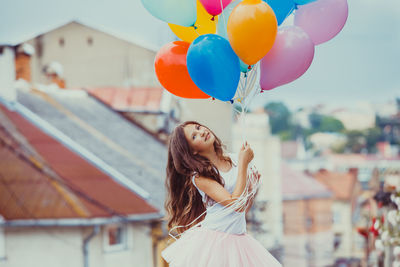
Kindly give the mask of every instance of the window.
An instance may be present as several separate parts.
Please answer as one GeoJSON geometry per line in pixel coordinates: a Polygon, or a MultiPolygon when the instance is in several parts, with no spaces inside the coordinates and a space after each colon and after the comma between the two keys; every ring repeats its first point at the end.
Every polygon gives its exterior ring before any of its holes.
{"type": "Polygon", "coordinates": [[[126,225],[114,224],[113,225],[109,225],[104,228],[103,239],[104,250],[108,252],[111,251],[116,251],[123,250],[127,248],[127,234],[126,225]]]}
{"type": "Polygon", "coordinates": [[[337,250],[342,242],[342,234],[340,233],[335,233],[334,236],[334,250],[337,250]]]}
{"type": "Polygon", "coordinates": [[[333,223],[336,224],[340,224],[342,220],[341,215],[341,213],[339,211],[335,210],[333,212],[333,223]]]}
{"type": "Polygon", "coordinates": [[[91,46],[92,46],[93,42],[93,38],[92,37],[88,37],[87,40],[88,45],[91,46]]]}
{"type": "Polygon", "coordinates": [[[59,45],[60,47],[64,47],[65,43],[65,41],[63,37],[59,38],[59,45]]]}

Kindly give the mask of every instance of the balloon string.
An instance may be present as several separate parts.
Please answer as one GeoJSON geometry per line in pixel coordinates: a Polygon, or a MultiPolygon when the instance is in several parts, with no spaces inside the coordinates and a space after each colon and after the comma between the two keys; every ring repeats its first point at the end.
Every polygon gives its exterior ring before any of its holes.
{"type": "MultiPolygon", "coordinates": [[[[250,205],[251,201],[255,196],[260,186],[260,182],[257,170],[255,166],[251,166],[247,176],[245,188],[241,195],[237,198],[234,198],[234,201],[227,205],[223,207],[223,209],[216,212],[212,214],[214,220],[216,217],[214,216],[220,216],[220,219],[224,219],[226,215],[236,214],[238,216],[242,216],[241,213],[246,211],[250,205]]],[[[169,236],[176,240],[180,236],[187,232],[200,226],[206,222],[207,217],[203,220],[197,223],[192,226],[191,225],[197,221],[208,212],[206,210],[197,217],[191,222],[185,225],[180,225],[172,227],[169,231],[169,236]],[[188,228],[190,225],[191,227],[183,232],[175,235],[171,233],[178,228],[188,228]]],[[[232,199],[226,199],[221,201],[216,202],[209,207],[210,209],[217,205],[232,199]]]]}
{"type": "Polygon", "coordinates": [[[227,26],[225,20],[225,16],[223,10],[223,5],[222,0],[220,0],[221,14],[224,26],[224,30],[225,28],[227,32],[227,26]]]}

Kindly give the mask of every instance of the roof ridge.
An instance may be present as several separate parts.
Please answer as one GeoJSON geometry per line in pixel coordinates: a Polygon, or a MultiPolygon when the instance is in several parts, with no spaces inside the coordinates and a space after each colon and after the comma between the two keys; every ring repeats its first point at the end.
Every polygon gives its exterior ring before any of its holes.
{"type": "MultiPolygon", "coordinates": [[[[160,173],[148,166],[141,160],[135,157],[127,151],[79,118],[49,95],[37,90],[33,90],[33,93],[42,97],[47,102],[59,111],[68,117],[80,127],[99,139],[103,142],[122,154],[131,160],[136,164],[144,168],[150,172],[157,175],[160,173]]],[[[148,199],[151,194],[144,189],[107,164],[80,145],[68,137],[66,135],[61,141],[76,153],[80,154],[84,158],[95,165],[104,172],[117,180],[144,199],[148,199]]],[[[57,132],[61,135],[65,135],[53,126],[48,125],[53,129],[52,137],[57,132]]]]}
{"type": "MultiPolygon", "coordinates": [[[[69,189],[73,194],[71,195],[79,199],[83,200],[82,205],[86,208],[90,209],[85,202],[87,202],[92,205],[109,215],[120,218],[120,220],[129,221],[129,214],[127,217],[125,213],[118,212],[107,204],[103,204],[104,202],[95,198],[87,194],[78,187],[78,188],[65,179],[56,174],[55,176],[51,175],[54,173],[51,168],[43,168],[43,165],[39,164],[34,164],[38,162],[30,160],[30,157],[24,154],[21,156],[25,156],[24,160],[30,164],[33,167],[38,170],[43,174],[50,178],[54,178],[53,181],[60,185],[56,188],[54,188],[59,194],[60,192],[58,190],[66,189],[66,193],[69,189]]],[[[83,219],[89,219],[96,215],[91,212],[86,212],[88,213],[83,219]]],[[[43,132],[45,135],[45,131],[41,127],[37,126],[38,130],[43,132]]],[[[53,137],[54,140],[62,144],[56,137],[53,137]]],[[[18,103],[14,103],[14,107],[18,107],[18,103]]],[[[65,201],[69,200],[73,200],[73,198],[67,199],[63,198],[65,201]]],[[[120,186],[126,190],[130,190],[125,187],[120,185],[120,186]]],[[[18,114],[19,116],[23,117],[27,115],[27,114],[22,115],[18,114]]],[[[138,197],[136,193],[129,193],[138,197]]],[[[29,122],[29,119],[23,118],[28,122],[29,122]]],[[[113,180],[111,176],[109,180],[113,180]]],[[[75,153],[74,150],[70,152],[75,153]]],[[[78,211],[82,213],[82,210],[78,211]]],[[[62,197],[65,195],[60,195],[62,197]]],[[[51,184],[52,186],[55,184],[51,184]]],[[[21,107],[18,108],[22,109],[21,107]]],[[[1,110],[1,104],[0,107],[1,110]]]]}
{"type": "Polygon", "coordinates": [[[96,23],[86,20],[82,18],[70,18],[63,21],[64,22],[56,23],[49,27],[44,27],[40,30],[35,33],[30,35],[26,34],[23,38],[19,38],[18,40],[14,40],[5,42],[0,42],[0,45],[4,45],[15,46],[33,39],[37,38],[38,36],[46,34],[59,29],[68,25],[75,23],[91,29],[113,37],[153,52],[157,52],[159,48],[157,45],[154,45],[147,41],[142,38],[137,38],[128,36],[124,36],[125,34],[112,29],[112,27],[108,27],[103,25],[95,25],[96,23]]]}
{"type": "MultiPolygon", "coordinates": [[[[142,167],[151,173],[157,175],[159,175],[158,171],[153,168],[149,166],[141,159],[134,156],[128,151],[124,148],[117,144],[102,133],[93,127],[88,124],[70,111],[70,110],[66,108],[55,99],[49,95],[45,93],[35,89],[32,92],[41,97],[47,102],[74,122],[83,129],[99,139],[104,143],[128,158],[141,167],[142,167]]],[[[141,188],[137,185],[136,186],[138,191],[140,191],[135,193],[137,193],[146,199],[145,195],[148,195],[148,192],[141,188]],[[143,191],[142,193],[138,193],[141,191],[143,191]]]]}

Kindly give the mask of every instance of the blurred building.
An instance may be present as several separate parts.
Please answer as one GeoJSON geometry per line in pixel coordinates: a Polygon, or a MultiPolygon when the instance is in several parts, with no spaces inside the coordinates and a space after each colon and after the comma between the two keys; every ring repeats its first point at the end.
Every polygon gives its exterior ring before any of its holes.
{"type": "Polygon", "coordinates": [[[0,44],[0,97],[1,97],[9,101],[15,101],[16,97],[16,93],[14,89],[14,84],[16,76],[15,63],[15,50],[13,46],[4,45],[0,44]]]}
{"type": "Polygon", "coordinates": [[[283,225],[284,235],[283,239],[284,249],[284,257],[283,266],[290,266],[305,267],[314,266],[331,266],[334,262],[334,236],[332,220],[332,213],[333,197],[332,193],[326,186],[301,172],[293,169],[285,163],[281,165],[283,205],[283,225]]]}
{"type": "Polygon", "coordinates": [[[46,93],[38,90],[18,91],[17,102],[7,102],[3,100],[0,104],[0,171],[0,233],[1,237],[0,254],[7,266],[115,266],[132,266],[132,262],[140,266],[164,266],[159,253],[165,244],[162,238],[165,234],[159,221],[164,215],[164,176],[166,160],[166,149],[163,143],[150,134],[81,91],[63,91],[55,89],[46,93]],[[68,261],[59,261],[67,257],[68,261]]]}
{"type": "MultiPolygon", "coordinates": [[[[162,88],[155,74],[154,61],[158,48],[136,37],[122,35],[117,31],[97,24],[80,21],[72,21],[49,31],[42,32],[30,40],[21,40],[32,45],[37,50],[31,57],[32,84],[40,84],[52,82],[60,84],[60,80],[55,80],[53,75],[50,75],[44,71],[55,61],[63,67],[63,82],[66,88],[84,88],[90,91],[97,90],[97,94],[101,99],[110,98],[104,102],[114,102],[113,95],[118,87],[118,96],[129,102],[129,96],[132,91],[136,92],[146,90],[156,91],[162,88]]],[[[197,100],[180,98],[172,95],[167,91],[162,89],[162,108],[158,114],[144,114],[146,110],[124,110],[131,118],[139,122],[144,122],[144,127],[156,128],[161,126],[158,130],[164,131],[162,127],[171,121],[195,120],[210,127],[230,148],[232,144],[231,130],[232,126],[232,105],[228,102],[224,103],[218,100],[205,99],[197,100]]],[[[136,98],[144,94],[139,94],[136,98]]]]}
{"type": "Polygon", "coordinates": [[[323,184],[332,192],[334,197],[332,205],[333,219],[332,229],[334,233],[334,238],[335,248],[334,252],[335,258],[357,258],[362,259],[364,255],[363,243],[358,234],[356,228],[358,218],[356,214],[359,202],[358,201],[362,193],[362,189],[360,183],[357,178],[357,171],[355,170],[345,173],[328,171],[328,170],[321,169],[321,170],[311,175],[319,182],[323,184]]]}
{"type": "Polygon", "coordinates": [[[253,162],[260,174],[262,183],[256,198],[253,208],[248,217],[249,232],[257,239],[276,257],[281,261],[282,259],[282,240],[283,236],[282,219],[282,203],[280,163],[280,143],[279,138],[270,134],[270,132],[267,113],[246,113],[234,124],[233,133],[234,136],[233,143],[234,152],[238,152],[245,139],[250,144],[255,154],[253,162]]]}
{"type": "Polygon", "coordinates": [[[373,128],[375,125],[376,114],[371,104],[367,103],[360,103],[351,108],[344,108],[338,109],[331,111],[329,115],[330,115],[341,121],[347,130],[364,130],[369,128],[373,128]]]}
{"type": "Polygon", "coordinates": [[[392,156],[386,157],[383,155],[378,154],[376,155],[352,154],[333,154],[326,157],[331,164],[331,168],[330,170],[338,172],[347,172],[351,170],[357,170],[357,177],[363,188],[364,189],[368,189],[368,184],[371,179],[374,175],[375,169],[382,173],[387,169],[395,168],[399,166],[400,158],[399,156],[392,156]]]}

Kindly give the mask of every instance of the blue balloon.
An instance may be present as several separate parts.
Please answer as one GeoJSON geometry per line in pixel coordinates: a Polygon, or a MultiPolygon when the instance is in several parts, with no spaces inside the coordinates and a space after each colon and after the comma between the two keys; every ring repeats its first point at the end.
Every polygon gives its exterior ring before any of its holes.
{"type": "Polygon", "coordinates": [[[229,101],[234,97],[240,78],[240,72],[239,59],[231,47],[227,40],[215,34],[206,34],[200,36],[193,41],[188,50],[187,55],[187,66],[189,74],[195,84],[205,93],[217,99],[224,101],[229,101]]]}
{"type": "Polygon", "coordinates": [[[197,18],[197,1],[193,0],[189,1],[185,0],[141,0],[144,7],[155,17],[165,22],[179,25],[187,27],[193,26],[197,18]]]}
{"type": "MultiPolygon", "coordinates": [[[[272,8],[274,12],[277,19],[278,25],[281,25],[284,20],[292,13],[295,8],[295,2],[292,0],[262,0],[265,2],[272,8]]],[[[303,0],[306,1],[308,0],[303,0]]]]}
{"type": "Polygon", "coordinates": [[[295,4],[300,5],[304,5],[315,1],[317,0],[294,0],[295,4]]]}

